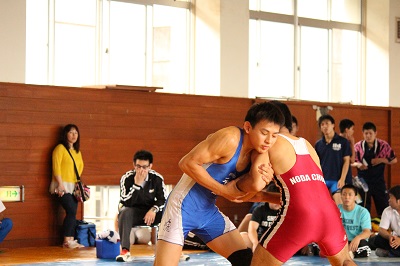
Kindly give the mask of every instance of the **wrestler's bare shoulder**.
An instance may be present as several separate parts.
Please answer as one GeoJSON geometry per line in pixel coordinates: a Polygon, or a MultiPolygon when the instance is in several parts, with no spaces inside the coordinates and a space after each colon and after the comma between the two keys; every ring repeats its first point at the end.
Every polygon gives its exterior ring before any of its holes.
{"type": "Polygon", "coordinates": [[[219,139],[230,140],[236,142],[237,142],[238,139],[240,139],[240,129],[237,127],[233,126],[230,126],[223,128],[216,131],[217,132],[212,133],[207,136],[207,139],[219,139]]]}

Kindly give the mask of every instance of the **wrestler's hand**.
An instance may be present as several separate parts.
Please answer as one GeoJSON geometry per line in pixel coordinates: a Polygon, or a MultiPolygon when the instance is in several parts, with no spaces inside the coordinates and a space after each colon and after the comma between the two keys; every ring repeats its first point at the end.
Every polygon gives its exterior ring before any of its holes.
{"type": "Polygon", "coordinates": [[[225,185],[223,186],[223,190],[221,191],[219,195],[231,201],[236,202],[238,203],[243,202],[243,198],[249,193],[244,192],[239,190],[237,186],[237,181],[238,183],[239,178],[236,179],[229,182],[225,185]]]}
{"type": "Polygon", "coordinates": [[[262,175],[261,178],[268,184],[273,180],[274,176],[274,172],[272,168],[272,165],[269,163],[268,165],[262,164],[258,166],[258,172],[262,175]]]}

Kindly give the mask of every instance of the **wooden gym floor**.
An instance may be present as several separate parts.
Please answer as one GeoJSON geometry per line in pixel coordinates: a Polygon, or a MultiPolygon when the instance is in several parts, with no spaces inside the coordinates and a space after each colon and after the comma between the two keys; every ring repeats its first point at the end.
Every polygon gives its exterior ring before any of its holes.
{"type": "MultiPolygon", "coordinates": [[[[0,265],[21,265],[43,263],[51,263],[52,265],[56,262],[82,262],[86,261],[101,260],[96,258],[96,247],[88,247],[76,249],[71,249],[63,248],[60,246],[51,246],[49,247],[42,247],[18,248],[16,249],[0,248],[0,265]]],[[[150,257],[154,255],[154,251],[152,245],[131,245],[131,254],[136,257],[150,257]]],[[[205,251],[191,250],[185,250],[183,254],[201,253],[205,251]]]]}

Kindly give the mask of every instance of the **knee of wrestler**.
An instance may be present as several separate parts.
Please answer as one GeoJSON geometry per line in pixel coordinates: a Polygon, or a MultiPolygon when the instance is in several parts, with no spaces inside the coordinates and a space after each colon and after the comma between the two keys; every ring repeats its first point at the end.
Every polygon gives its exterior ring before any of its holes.
{"type": "Polygon", "coordinates": [[[227,258],[228,260],[232,265],[233,266],[249,266],[251,263],[252,258],[253,254],[252,250],[249,248],[246,249],[238,250],[234,252],[227,258]]]}

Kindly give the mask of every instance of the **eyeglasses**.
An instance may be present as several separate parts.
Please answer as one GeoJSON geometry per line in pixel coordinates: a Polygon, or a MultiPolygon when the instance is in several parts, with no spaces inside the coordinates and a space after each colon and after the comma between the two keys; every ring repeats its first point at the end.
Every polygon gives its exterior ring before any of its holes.
{"type": "Polygon", "coordinates": [[[144,166],[137,164],[135,164],[135,168],[139,170],[140,168],[141,170],[141,168],[145,170],[149,168],[151,166],[149,165],[142,165],[144,166]]]}

